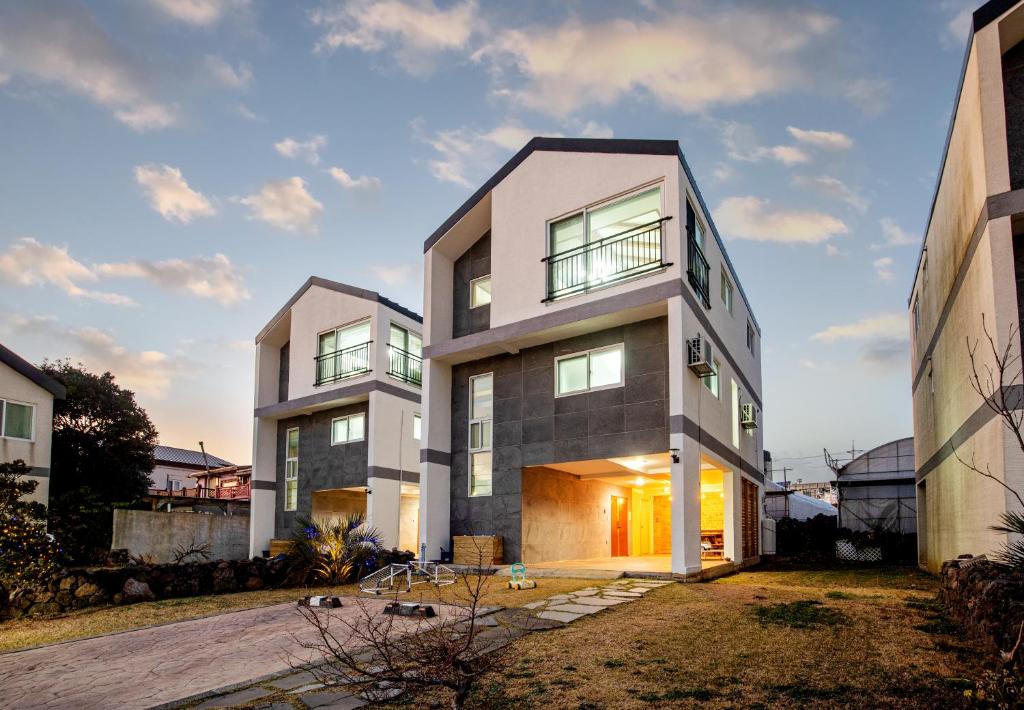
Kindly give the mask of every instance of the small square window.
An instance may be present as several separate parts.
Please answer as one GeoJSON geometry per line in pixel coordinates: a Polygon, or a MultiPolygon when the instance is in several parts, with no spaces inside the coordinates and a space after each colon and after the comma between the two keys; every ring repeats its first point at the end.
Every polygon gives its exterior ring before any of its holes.
{"type": "Polygon", "coordinates": [[[34,409],[33,405],[23,404],[7,401],[4,408],[3,425],[3,437],[28,440],[33,439],[33,419],[34,409]]]}
{"type": "Polygon", "coordinates": [[[336,418],[332,420],[332,428],[331,441],[332,445],[360,441],[364,438],[365,428],[365,415],[362,413],[336,418]]]}
{"type": "Polygon", "coordinates": [[[491,302],[491,277],[488,275],[470,281],[470,307],[474,308],[492,303],[491,302]]]}
{"type": "Polygon", "coordinates": [[[623,344],[616,345],[561,357],[556,360],[556,379],[557,395],[562,396],[592,390],[621,386],[623,382],[623,344]]]}
{"type": "Polygon", "coordinates": [[[419,441],[421,440],[421,429],[422,425],[421,420],[421,414],[413,414],[413,436],[414,440],[419,441]]]}

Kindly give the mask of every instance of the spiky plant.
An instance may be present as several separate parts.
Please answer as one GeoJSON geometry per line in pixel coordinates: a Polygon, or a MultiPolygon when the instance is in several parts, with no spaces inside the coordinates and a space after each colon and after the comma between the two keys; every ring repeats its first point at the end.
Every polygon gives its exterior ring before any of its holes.
{"type": "Polygon", "coordinates": [[[326,522],[309,518],[298,518],[288,554],[292,562],[293,574],[300,583],[320,582],[330,584],[340,584],[358,579],[375,568],[377,559],[382,551],[381,534],[378,529],[365,525],[365,516],[354,512],[339,522],[326,522]]]}
{"type": "Polygon", "coordinates": [[[994,556],[996,562],[1007,566],[1017,571],[1024,571],[1024,513],[1015,511],[1007,511],[1000,516],[1001,523],[991,527],[994,531],[1008,534],[1010,538],[994,556]]]}

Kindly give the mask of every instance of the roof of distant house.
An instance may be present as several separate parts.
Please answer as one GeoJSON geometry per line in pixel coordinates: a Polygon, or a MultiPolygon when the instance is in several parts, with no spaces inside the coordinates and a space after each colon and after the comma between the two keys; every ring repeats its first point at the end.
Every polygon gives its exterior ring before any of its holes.
{"type": "Polygon", "coordinates": [[[190,477],[203,477],[207,475],[220,476],[241,476],[252,475],[252,465],[231,465],[215,468],[211,468],[209,472],[204,471],[196,471],[189,474],[190,477]]]}
{"type": "Polygon", "coordinates": [[[57,399],[64,399],[66,395],[66,387],[0,343],[0,361],[16,371],[40,387],[48,391],[57,399]]]}
{"type": "Polygon", "coordinates": [[[208,464],[211,468],[235,465],[228,461],[208,453],[205,459],[203,453],[199,451],[161,445],[156,445],[154,449],[154,458],[158,464],[166,464],[190,467],[198,467],[205,468],[208,464]]]}

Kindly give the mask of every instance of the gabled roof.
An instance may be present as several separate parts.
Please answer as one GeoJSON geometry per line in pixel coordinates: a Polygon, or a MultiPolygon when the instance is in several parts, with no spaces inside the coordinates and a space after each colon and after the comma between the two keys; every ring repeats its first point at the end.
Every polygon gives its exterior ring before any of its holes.
{"type": "Polygon", "coordinates": [[[212,468],[216,467],[233,466],[232,463],[208,453],[205,460],[201,451],[190,450],[176,447],[157,445],[154,449],[154,457],[157,464],[163,463],[165,464],[204,467],[208,465],[212,468]]]}
{"type": "Polygon", "coordinates": [[[16,371],[40,387],[48,391],[57,399],[64,399],[66,395],[66,387],[0,343],[0,361],[16,371]]]}
{"type": "Polygon", "coordinates": [[[367,300],[379,303],[417,322],[422,324],[423,320],[422,316],[381,295],[377,292],[322,278],[315,276],[311,276],[270,320],[261,330],[254,340],[259,343],[275,323],[286,313],[309,288],[315,285],[320,287],[367,300]]]}
{"type": "Polygon", "coordinates": [[[424,244],[424,254],[428,251],[492,190],[535,151],[579,153],[591,153],[677,156],[685,172],[720,250],[744,302],[753,324],[759,335],[761,330],[739,278],[726,250],[707,206],[677,140],[566,138],[534,137],[474,193],[428,237],[424,244]]]}

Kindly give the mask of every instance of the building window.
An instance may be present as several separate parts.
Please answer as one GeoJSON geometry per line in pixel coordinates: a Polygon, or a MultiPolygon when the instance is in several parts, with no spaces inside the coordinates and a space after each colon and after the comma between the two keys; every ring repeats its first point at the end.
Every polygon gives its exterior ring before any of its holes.
{"type": "Polygon", "coordinates": [[[690,284],[707,310],[711,307],[710,291],[710,270],[709,263],[704,255],[705,241],[704,230],[692,204],[687,199],[686,227],[687,235],[686,239],[687,251],[687,277],[690,284]]]}
{"type": "Polygon", "coordinates": [[[624,379],[623,344],[615,345],[560,357],[556,359],[556,390],[558,396],[622,386],[624,379]]]}
{"type": "Polygon", "coordinates": [[[413,436],[414,440],[419,441],[421,440],[422,427],[421,418],[421,414],[413,414],[413,436]]]}
{"type": "Polygon", "coordinates": [[[331,445],[360,441],[364,440],[365,430],[365,413],[355,414],[332,419],[331,440],[331,445]]]}
{"type": "Polygon", "coordinates": [[[729,278],[724,269],[721,272],[721,297],[727,311],[731,314],[733,313],[733,286],[729,278]]]}
{"type": "Polygon", "coordinates": [[[732,427],[732,443],[734,447],[738,449],[740,445],[740,437],[739,433],[740,429],[740,399],[738,383],[734,380],[731,380],[732,427]]]}
{"type": "Polygon", "coordinates": [[[295,511],[297,506],[298,470],[299,428],[289,428],[286,433],[285,481],[285,490],[284,511],[295,511]]]}
{"type": "Polygon", "coordinates": [[[408,330],[391,322],[389,334],[389,362],[388,375],[404,382],[416,385],[422,384],[422,338],[420,334],[408,330]]]}
{"type": "Polygon", "coordinates": [[[487,373],[470,378],[469,465],[469,496],[490,496],[492,491],[492,453],[493,391],[493,374],[487,373]]]}
{"type": "Polygon", "coordinates": [[[370,320],[366,319],[357,323],[320,333],[318,337],[316,384],[319,385],[351,376],[369,372],[371,368],[369,351],[370,339],[370,320]]]}
{"type": "Polygon", "coordinates": [[[746,334],[746,342],[748,350],[753,354],[755,353],[755,331],[752,323],[748,321],[747,325],[746,334]]]}
{"type": "Polygon", "coordinates": [[[705,242],[704,229],[700,220],[697,216],[697,210],[693,207],[691,202],[687,200],[687,229],[692,232],[694,240],[698,248],[703,251],[705,247],[705,242]]]}
{"type": "Polygon", "coordinates": [[[0,426],[3,437],[7,438],[29,440],[34,440],[33,424],[34,418],[34,405],[4,400],[0,400],[0,426]]]}
{"type": "Polygon", "coordinates": [[[914,332],[915,336],[919,335],[921,325],[919,297],[915,297],[913,305],[913,316],[914,332]]]}
{"type": "Polygon", "coordinates": [[[475,308],[491,303],[491,276],[487,275],[470,281],[470,307],[475,308]]]}
{"type": "Polygon", "coordinates": [[[718,398],[720,389],[719,384],[720,362],[716,359],[714,359],[712,364],[713,374],[702,379],[704,386],[711,392],[714,397],[718,398]]]}

